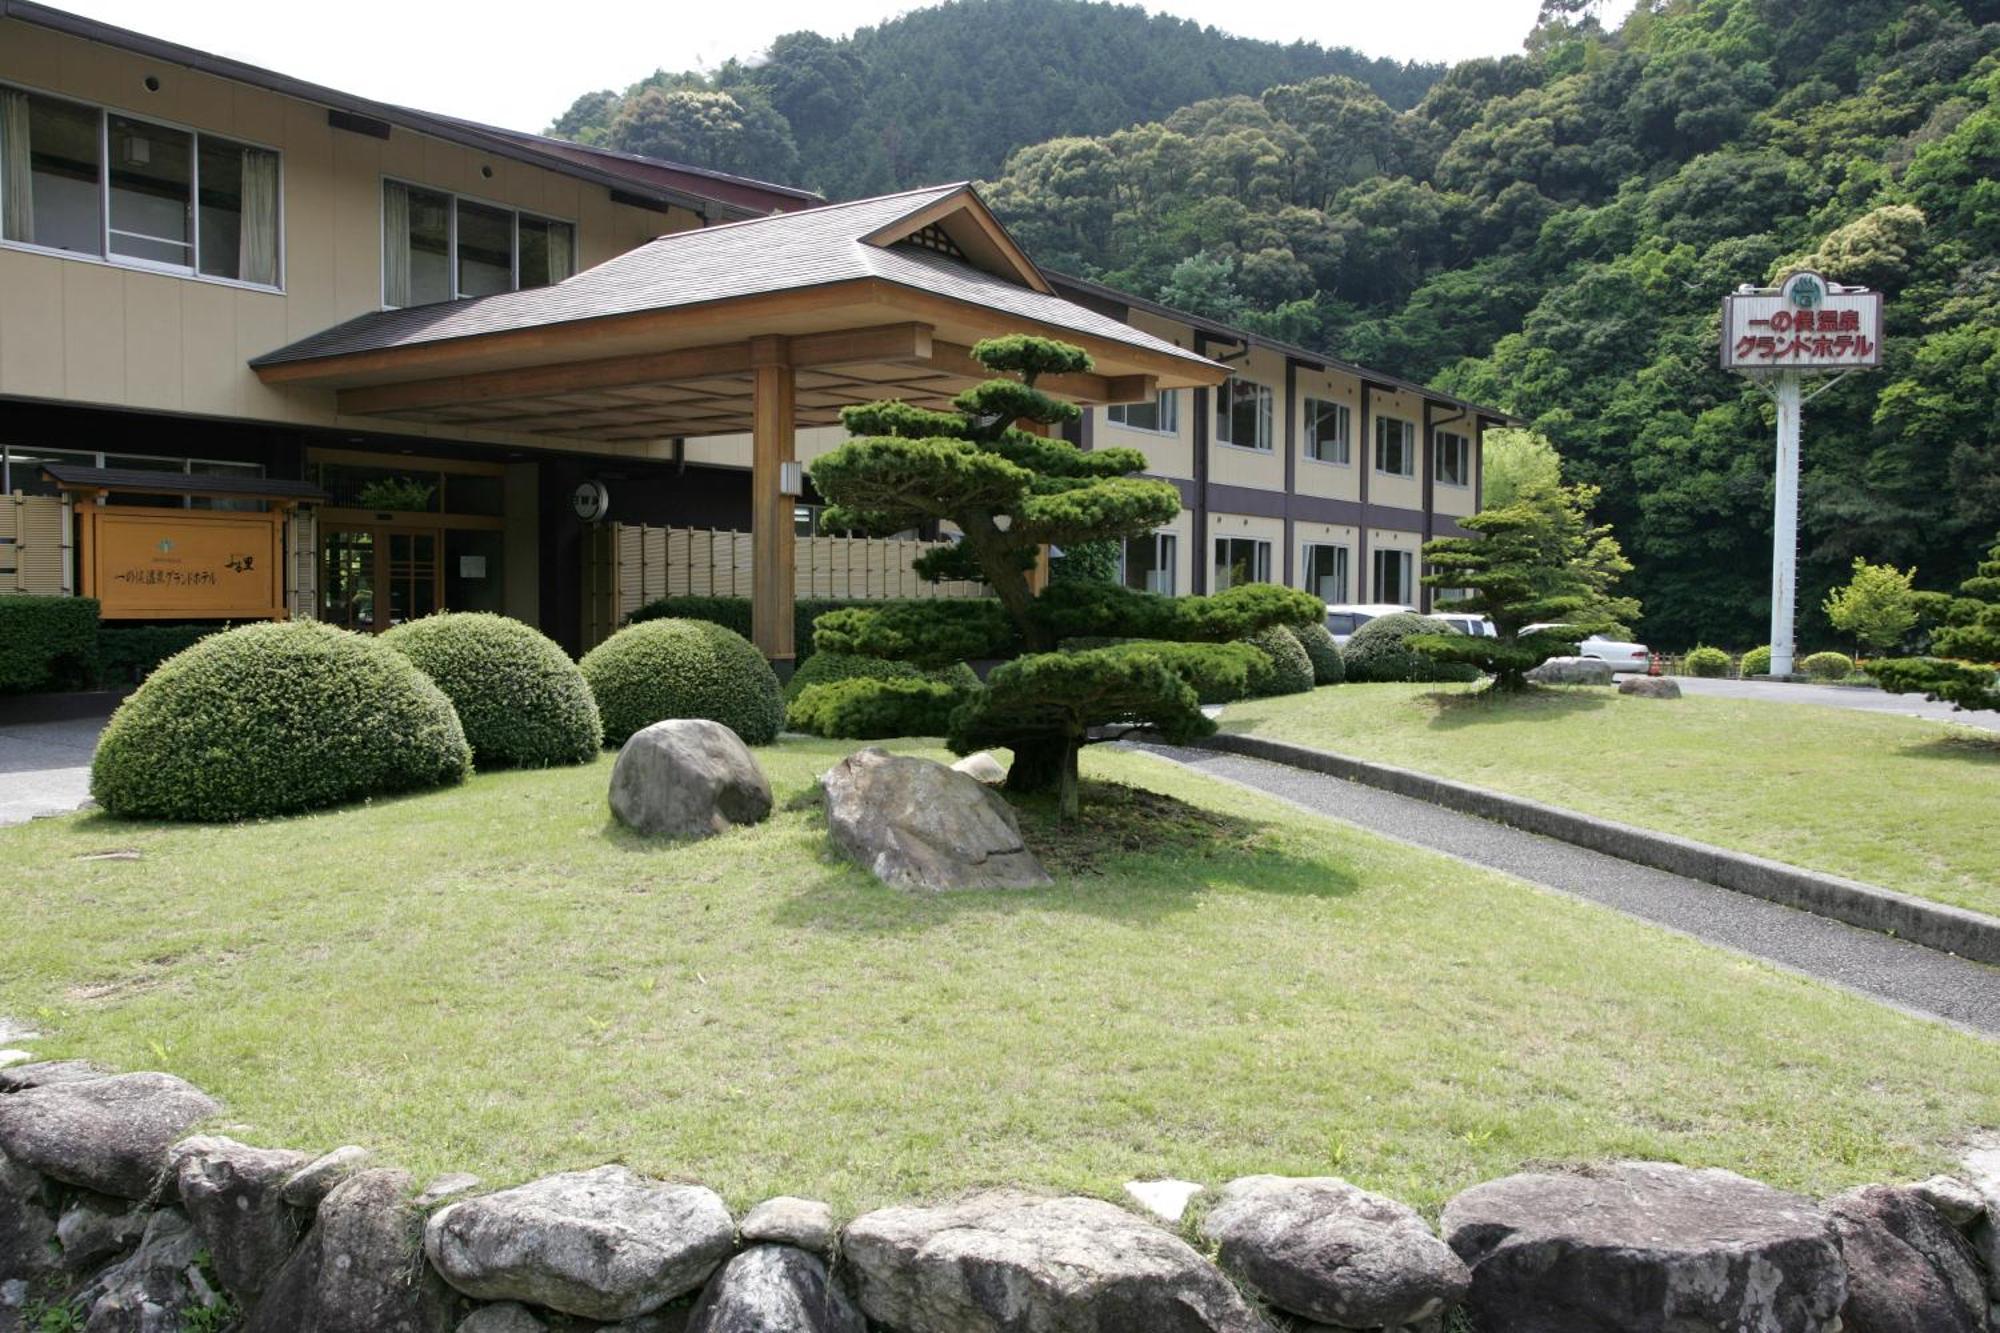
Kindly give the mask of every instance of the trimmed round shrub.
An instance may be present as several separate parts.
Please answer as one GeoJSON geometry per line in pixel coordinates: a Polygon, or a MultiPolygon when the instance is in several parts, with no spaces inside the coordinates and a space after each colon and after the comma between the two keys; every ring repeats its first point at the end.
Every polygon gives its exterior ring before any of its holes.
{"type": "Polygon", "coordinates": [[[1740,677],[1748,678],[1754,676],[1769,675],[1771,666],[1772,650],[1768,644],[1753,649],[1743,655],[1739,667],[1740,677]]]}
{"type": "Polygon", "coordinates": [[[806,687],[792,702],[787,709],[787,724],[794,729],[830,739],[878,739],[903,736],[945,735],[952,710],[966,697],[966,690],[940,681],[917,678],[876,679],[859,677],[806,687]]]}
{"type": "Polygon", "coordinates": [[[598,704],[606,745],[618,746],[640,729],[666,719],[709,719],[730,727],[746,744],[759,745],[774,741],[783,719],[783,695],[772,668],[748,641],[730,629],[702,620],[660,619],[629,625],[588,653],[578,665],[598,704]]]}
{"type": "Polygon", "coordinates": [[[1846,655],[1832,650],[1812,654],[1804,658],[1799,664],[1801,670],[1814,679],[1833,681],[1844,679],[1854,673],[1855,663],[1846,655]]]}
{"type": "Polygon", "coordinates": [[[1456,633],[1441,622],[1415,613],[1401,612],[1371,619],[1350,636],[1342,651],[1349,682],[1469,682],[1478,680],[1481,675],[1477,668],[1465,663],[1437,661],[1409,646],[1407,641],[1418,636],[1456,633]]]}
{"type": "Polygon", "coordinates": [[[795,699],[803,690],[812,686],[854,679],[920,679],[924,674],[910,663],[850,653],[818,652],[799,664],[784,688],[786,700],[795,699]]]}
{"type": "Polygon", "coordinates": [[[162,664],[114,714],[99,743],[92,763],[91,794],[106,811],[119,817],[222,821],[298,812],[363,798],[462,782],[471,769],[472,753],[451,702],[410,660],[377,640],[315,621],[250,625],[207,637],[162,664]]]}
{"type": "Polygon", "coordinates": [[[1312,666],[1314,686],[1341,684],[1346,678],[1345,662],[1340,647],[1322,620],[1287,627],[1303,648],[1312,666]]]}
{"type": "Polygon", "coordinates": [[[479,767],[544,767],[588,762],[602,749],[603,733],[595,702],[580,670],[557,644],[524,622],[492,613],[442,613],[403,624],[384,633],[381,641],[407,657],[451,699],[479,767]]]}
{"type": "Polygon", "coordinates": [[[1314,686],[1314,667],[1299,639],[1284,625],[1273,625],[1249,636],[1246,641],[1264,655],[1271,669],[1259,675],[1251,686],[1257,698],[1309,692],[1314,686]]]}
{"type": "Polygon", "coordinates": [[[1722,649],[1708,646],[1698,646],[1684,656],[1683,667],[1689,676],[1707,678],[1724,678],[1729,674],[1731,662],[1729,654],[1722,649]]]}

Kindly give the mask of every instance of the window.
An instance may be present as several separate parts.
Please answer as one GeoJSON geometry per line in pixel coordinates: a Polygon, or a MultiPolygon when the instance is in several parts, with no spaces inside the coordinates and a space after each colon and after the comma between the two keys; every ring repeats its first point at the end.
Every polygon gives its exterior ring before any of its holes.
{"type": "Polygon", "coordinates": [[[1170,596],[1175,594],[1175,574],[1177,558],[1177,537],[1170,533],[1151,533],[1126,539],[1121,548],[1120,578],[1125,587],[1170,596]]]}
{"type": "Polygon", "coordinates": [[[1407,477],[1415,476],[1415,428],[1411,422],[1391,417],[1379,417],[1377,421],[1375,452],[1375,470],[1386,474],[1407,477]]]}
{"type": "Polygon", "coordinates": [[[1160,391],[1151,403],[1118,404],[1107,407],[1107,417],[1109,421],[1129,428],[1170,434],[1178,431],[1178,390],[1160,391]]]}
{"type": "Polygon", "coordinates": [[[1459,487],[1468,487],[1471,483],[1471,441],[1468,436],[1454,432],[1438,431],[1434,445],[1434,478],[1437,483],[1459,487]]]}
{"type": "Polygon", "coordinates": [[[1407,551],[1378,548],[1371,553],[1373,570],[1373,599],[1376,603],[1410,605],[1414,604],[1415,583],[1412,575],[1413,555],[1407,551]]]}
{"type": "Polygon", "coordinates": [[[1269,451],[1272,446],[1272,425],[1273,395],[1270,387],[1232,377],[1216,390],[1215,435],[1217,442],[1238,447],[1269,451]]]}
{"type": "Polygon", "coordinates": [[[1308,397],[1305,401],[1306,454],[1309,458],[1330,464],[1347,465],[1351,462],[1350,428],[1351,411],[1347,404],[1308,397]]]}
{"type": "Polygon", "coordinates": [[[1219,592],[1244,583],[1270,582],[1270,542],[1245,538],[1216,538],[1214,545],[1214,563],[1211,592],[1219,592]]]}
{"type": "Polygon", "coordinates": [[[384,247],[383,304],[394,308],[552,285],[574,273],[575,235],[572,224],[538,217],[393,180],[384,180],[383,205],[384,247]]]}
{"type": "Polygon", "coordinates": [[[1328,605],[1347,602],[1349,551],[1346,546],[1310,543],[1305,545],[1303,553],[1303,588],[1328,605]]]}
{"type": "MultiPolygon", "coordinates": [[[[58,495],[59,487],[41,473],[44,463],[85,467],[106,467],[177,474],[255,477],[265,475],[262,464],[163,456],[110,454],[15,445],[0,448],[0,494],[58,495]]],[[[261,510],[264,502],[211,500],[204,497],[134,494],[110,497],[112,503],[167,507],[184,507],[261,510]]]]}
{"type": "Polygon", "coordinates": [[[73,102],[0,86],[0,239],[124,264],[274,287],[279,286],[279,157],[276,152],[73,102]]]}

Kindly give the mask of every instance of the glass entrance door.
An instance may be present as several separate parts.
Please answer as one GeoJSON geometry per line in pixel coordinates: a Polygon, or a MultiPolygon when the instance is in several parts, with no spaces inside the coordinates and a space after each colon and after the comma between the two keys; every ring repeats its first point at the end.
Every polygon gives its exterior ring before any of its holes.
{"type": "Polygon", "coordinates": [[[334,529],[325,531],[322,543],[319,616],[324,622],[369,634],[375,630],[375,607],[378,584],[376,573],[376,532],[372,529],[334,529]]]}
{"type": "Polygon", "coordinates": [[[442,606],[442,531],[435,529],[412,529],[384,526],[329,526],[322,540],[321,618],[327,622],[363,633],[379,632],[397,624],[436,613],[442,606]]]}
{"type": "Polygon", "coordinates": [[[440,609],[440,562],[441,532],[391,530],[386,530],[387,584],[389,595],[389,624],[394,625],[433,614],[440,609]]]}

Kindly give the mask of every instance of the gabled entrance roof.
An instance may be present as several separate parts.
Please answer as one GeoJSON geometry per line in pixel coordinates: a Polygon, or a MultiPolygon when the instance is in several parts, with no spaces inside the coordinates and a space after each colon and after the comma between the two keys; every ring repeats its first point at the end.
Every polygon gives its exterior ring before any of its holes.
{"type": "Polygon", "coordinates": [[[1049,389],[1084,402],[1133,401],[1167,388],[1220,383],[1226,368],[1059,295],[967,184],[957,184],[675,233],[549,287],[366,314],[252,360],[265,382],[319,385],[340,391],[340,411],[592,440],[624,440],[723,433],[749,428],[750,340],[784,338],[799,349],[798,424],[831,423],[844,404],[891,396],[938,405],[984,375],[968,354],[980,338],[1018,331],[1053,336],[1084,347],[1098,364],[1095,373],[1049,381],[1049,389]]]}

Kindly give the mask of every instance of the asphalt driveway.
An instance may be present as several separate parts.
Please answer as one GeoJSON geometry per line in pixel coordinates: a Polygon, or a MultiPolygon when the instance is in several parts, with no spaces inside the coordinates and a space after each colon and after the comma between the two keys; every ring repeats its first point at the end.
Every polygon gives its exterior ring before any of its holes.
{"type": "Polygon", "coordinates": [[[1674,678],[1686,694],[1792,704],[1806,704],[1924,718],[1958,723],[2000,733],[2000,711],[1956,711],[1951,704],[1930,701],[1919,695],[1898,695],[1867,687],[1733,680],[1679,676],[1674,678]]]}
{"type": "Polygon", "coordinates": [[[64,813],[79,808],[88,798],[89,763],[105,719],[100,716],[78,719],[0,724],[0,826],[23,823],[38,816],[64,813]]]}

